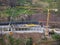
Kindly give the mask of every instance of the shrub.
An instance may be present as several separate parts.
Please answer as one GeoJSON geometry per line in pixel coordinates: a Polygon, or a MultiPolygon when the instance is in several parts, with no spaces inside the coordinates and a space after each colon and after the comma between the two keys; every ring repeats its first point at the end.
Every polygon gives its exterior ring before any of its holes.
{"type": "Polygon", "coordinates": [[[33,45],[33,41],[32,38],[29,38],[26,43],[26,45],[33,45]]]}
{"type": "Polygon", "coordinates": [[[11,36],[8,37],[9,43],[10,45],[14,45],[14,43],[15,39],[11,36]]]}
{"type": "Polygon", "coordinates": [[[51,36],[53,37],[52,38],[56,40],[60,40],[60,35],[59,34],[55,34],[51,36]]]}
{"type": "Polygon", "coordinates": [[[5,45],[4,35],[1,35],[0,39],[0,43],[1,45],[5,45]]]}
{"type": "Polygon", "coordinates": [[[9,45],[20,45],[20,44],[22,40],[18,38],[19,39],[14,38],[13,36],[9,36],[8,38],[9,42],[9,45]]]}

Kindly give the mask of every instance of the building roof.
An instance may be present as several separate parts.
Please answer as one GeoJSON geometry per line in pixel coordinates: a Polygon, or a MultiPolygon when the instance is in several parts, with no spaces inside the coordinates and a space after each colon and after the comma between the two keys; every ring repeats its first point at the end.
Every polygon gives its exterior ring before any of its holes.
{"type": "Polygon", "coordinates": [[[0,25],[4,25],[15,24],[38,24],[40,22],[32,22],[26,21],[28,22],[0,22],[0,25]]]}

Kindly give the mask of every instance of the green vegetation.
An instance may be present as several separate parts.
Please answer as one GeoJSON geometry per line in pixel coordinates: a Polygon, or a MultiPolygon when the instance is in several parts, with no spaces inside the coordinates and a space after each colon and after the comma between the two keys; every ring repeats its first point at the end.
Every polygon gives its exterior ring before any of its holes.
{"type": "Polygon", "coordinates": [[[58,34],[54,34],[53,33],[52,38],[57,41],[57,45],[60,45],[60,35],[58,34]]]}
{"type": "Polygon", "coordinates": [[[15,16],[23,14],[28,14],[26,15],[34,13],[30,10],[22,8],[10,8],[5,10],[1,13],[3,13],[9,16],[15,16]]]}
{"type": "Polygon", "coordinates": [[[5,38],[2,38],[0,39],[0,43],[1,45],[5,45],[6,44],[6,45],[32,45],[33,44],[33,41],[32,38],[23,39],[23,38],[16,38],[13,35],[12,36],[11,35],[8,35],[8,36],[7,35],[4,35],[5,36],[5,38]],[[3,43],[4,41],[6,39],[8,42],[3,43]],[[1,40],[4,39],[4,40],[1,40]],[[1,44],[2,43],[2,44],[1,44]]]}
{"type": "MultiPolygon", "coordinates": [[[[7,8],[6,10],[0,11],[0,17],[9,17],[10,18],[9,21],[11,21],[13,16],[14,19],[14,17],[22,15],[28,15],[26,16],[31,15],[34,13],[33,10],[28,9],[24,8],[16,7],[12,7],[14,8],[7,8]]],[[[24,16],[23,18],[25,18],[24,16]]]]}
{"type": "Polygon", "coordinates": [[[12,36],[8,36],[8,40],[7,38],[8,42],[8,45],[20,45],[24,43],[24,40],[19,38],[15,38],[12,36]]]}
{"type": "MultiPolygon", "coordinates": [[[[5,13],[3,15],[5,15],[5,16],[8,15],[8,16],[16,16],[16,15],[20,15],[20,14],[32,14],[32,11],[28,9],[25,9],[25,8],[17,8],[21,6],[30,6],[32,7],[35,8],[35,7],[32,6],[36,6],[40,8],[44,9],[44,10],[48,8],[52,8],[52,9],[57,8],[58,10],[60,10],[60,5],[59,5],[60,4],[60,0],[38,0],[35,4],[32,4],[32,1],[31,0],[14,0],[14,3],[13,3],[13,0],[10,1],[8,1],[10,3],[10,6],[13,6],[3,11],[2,13],[5,13]],[[18,7],[16,7],[17,5],[18,7]],[[15,4],[13,5],[13,4],[15,4]],[[14,6],[15,5],[15,7],[14,6]]],[[[60,11],[58,11],[58,14],[60,14],[60,11]]],[[[1,5],[3,4],[0,1],[1,5]]]]}
{"type": "Polygon", "coordinates": [[[0,40],[0,44],[2,45],[6,45],[5,42],[4,37],[5,36],[1,34],[0,40]]]}
{"type": "Polygon", "coordinates": [[[60,40],[60,35],[59,34],[55,34],[51,36],[53,37],[52,38],[55,40],[60,40]]]}
{"type": "Polygon", "coordinates": [[[29,38],[26,43],[26,45],[33,45],[33,41],[32,38],[29,38]]]}

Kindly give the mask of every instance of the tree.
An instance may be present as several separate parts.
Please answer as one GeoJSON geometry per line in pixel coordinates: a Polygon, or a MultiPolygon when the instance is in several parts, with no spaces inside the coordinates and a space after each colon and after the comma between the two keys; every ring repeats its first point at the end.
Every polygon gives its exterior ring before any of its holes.
{"type": "Polygon", "coordinates": [[[20,8],[16,7],[18,8],[15,7],[13,8],[8,8],[2,12],[5,12],[3,13],[7,15],[9,19],[8,18],[9,21],[13,19],[11,18],[17,17],[15,16],[21,15],[24,20],[26,19],[26,14],[27,16],[33,14],[33,11],[28,9],[22,8],[20,8]],[[23,15],[25,16],[22,16],[23,15]]]}

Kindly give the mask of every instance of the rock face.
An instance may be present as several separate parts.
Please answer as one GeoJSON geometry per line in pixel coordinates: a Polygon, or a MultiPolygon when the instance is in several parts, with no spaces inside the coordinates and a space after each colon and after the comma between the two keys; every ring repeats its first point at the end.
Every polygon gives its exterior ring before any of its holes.
{"type": "Polygon", "coordinates": [[[59,45],[60,44],[59,41],[51,40],[47,40],[43,41],[40,39],[42,39],[44,35],[40,33],[15,33],[12,35],[16,38],[26,39],[31,38],[33,39],[33,45],[59,45]]]}
{"type": "Polygon", "coordinates": [[[37,40],[38,40],[42,39],[43,35],[44,34],[38,33],[15,33],[13,36],[17,38],[21,38],[25,39],[32,38],[34,42],[37,40]]]}

